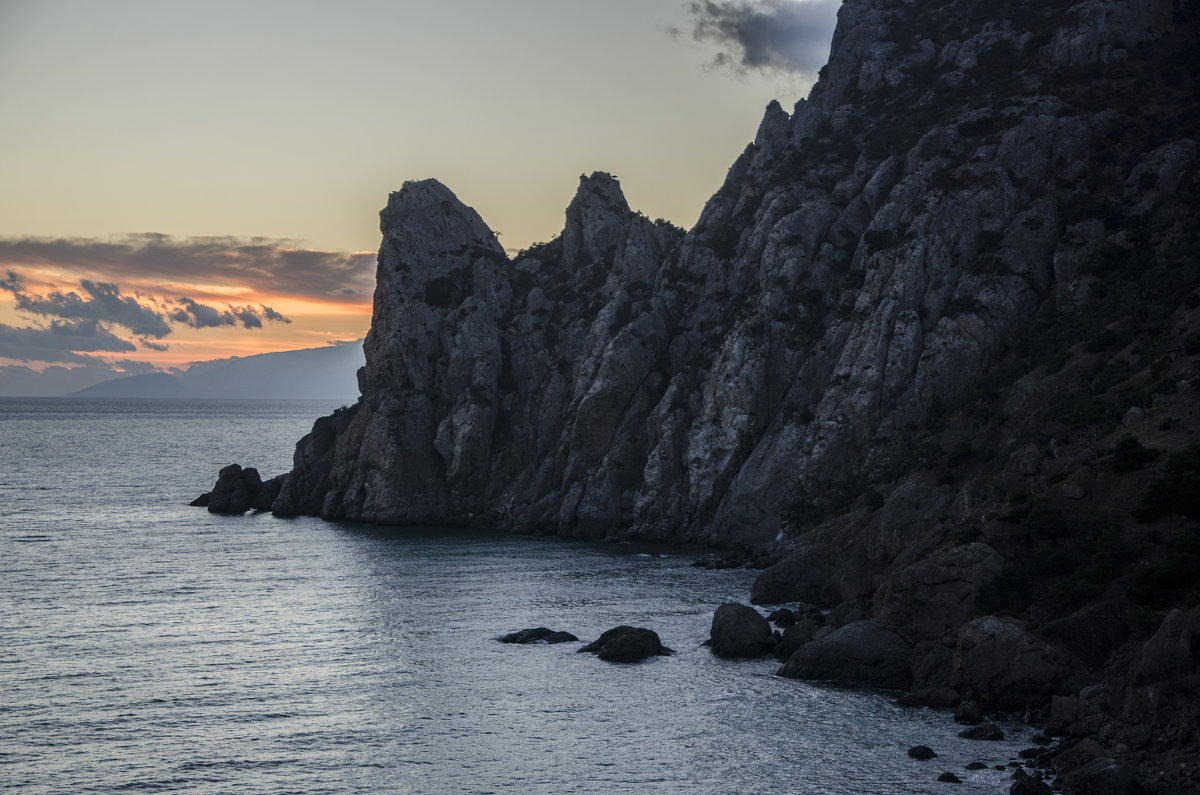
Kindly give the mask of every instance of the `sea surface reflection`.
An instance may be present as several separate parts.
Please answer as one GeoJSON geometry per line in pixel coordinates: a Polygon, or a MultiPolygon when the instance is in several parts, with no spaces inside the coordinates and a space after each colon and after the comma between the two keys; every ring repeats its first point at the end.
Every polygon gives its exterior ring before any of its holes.
{"type": "Polygon", "coordinates": [[[885,694],[825,687],[776,678],[774,661],[733,662],[714,659],[703,646],[712,612],[723,601],[745,599],[753,572],[693,569],[692,555],[678,551],[428,528],[384,529],[260,515],[220,517],[186,505],[224,463],[258,464],[266,476],[287,468],[293,443],[329,405],[201,402],[14,401],[0,401],[0,439],[14,461],[0,476],[2,605],[0,615],[0,780],[28,792],[141,790],[303,792],[724,792],[919,793],[935,791],[941,770],[954,770],[968,792],[1006,792],[1006,772],[964,770],[969,761],[1006,764],[1024,742],[974,743],[960,739],[946,713],[897,708],[885,694]],[[505,632],[544,624],[589,639],[618,623],[651,627],[678,654],[635,665],[613,665],[575,652],[580,644],[508,646],[494,640],[505,632]],[[940,756],[923,764],[905,755],[914,744],[929,744],[940,756]]]}

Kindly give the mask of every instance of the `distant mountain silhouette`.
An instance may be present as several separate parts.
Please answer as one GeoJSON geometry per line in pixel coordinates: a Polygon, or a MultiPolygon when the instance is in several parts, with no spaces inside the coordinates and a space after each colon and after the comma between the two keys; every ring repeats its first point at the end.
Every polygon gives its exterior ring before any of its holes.
{"type": "Polygon", "coordinates": [[[152,373],[107,380],[67,395],[73,397],[148,398],[316,399],[352,401],[358,399],[357,371],[365,361],[360,341],[317,348],[269,353],[192,364],[183,374],[152,373]]]}

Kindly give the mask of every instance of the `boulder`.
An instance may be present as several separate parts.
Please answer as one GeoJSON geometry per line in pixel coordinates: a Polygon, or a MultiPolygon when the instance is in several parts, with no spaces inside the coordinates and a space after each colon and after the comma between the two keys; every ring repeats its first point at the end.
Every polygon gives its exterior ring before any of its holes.
{"type": "Polygon", "coordinates": [[[710,630],[710,647],[714,655],[725,658],[753,658],[769,655],[777,643],[767,620],[751,607],[736,603],[727,603],[722,605],[715,611],[710,630]]]}
{"type": "Polygon", "coordinates": [[[751,604],[774,604],[799,600],[820,604],[833,604],[841,601],[838,580],[840,568],[834,557],[824,550],[814,547],[805,547],[794,552],[761,572],[751,587],[751,604]]]}
{"type": "Polygon", "coordinates": [[[905,689],[912,683],[911,664],[912,648],[897,634],[872,622],[862,621],[849,624],[805,645],[795,652],[779,671],[779,675],[791,678],[845,682],[894,689],[905,689]]]}
{"type": "Polygon", "coordinates": [[[997,725],[990,723],[983,723],[963,730],[959,732],[958,736],[965,739],[984,741],[999,741],[1005,739],[1004,732],[997,725]]]}
{"type": "Polygon", "coordinates": [[[945,771],[938,776],[937,781],[944,783],[962,783],[961,779],[953,773],[949,771],[945,771]]]}
{"type": "Polygon", "coordinates": [[[929,746],[921,745],[910,748],[907,753],[909,757],[921,761],[925,761],[936,757],[937,755],[929,746]]]}
{"type": "Polygon", "coordinates": [[[1053,767],[1056,773],[1060,776],[1095,760],[1107,756],[1107,752],[1101,744],[1091,737],[1086,737],[1059,750],[1053,761],[1053,767]]]}
{"type": "Polygon", "coordinates": [[[636,628],[623,625],[606,631],[596,640],[577,651],[581,653],[585,652],[596,654],[600,659],[612,662],[637,662],[655,656],[669,656],[674,652],[661,644],[659,636],[654,631],[644,628],[636,628]]]}
{"type": "Polygon", "coordinates": [[[1193,745],[1200,743],[1200,733],[1194,730],[1200,723],[1200,700],[1194,695],[1200,687],[1200,608],[1174,609],[1165,617],[1156,633],[1146,642],[1134,663],[1132,679],[1125,692],[1120,714],[1130,723],[1153,725],[1161,736],[1191,737],[1193,745]]]}
{"type": "Polygon", "coordinates": [[[955,709],[954,718],[955,722],[968,725],[976,725],[983,722],[983,716],[982,711],[974,700],[966,700],[959,704],[955,709]]]}
{"type": "Polygon", "coordinates": [[[507,634],[499,638],[501,643],[518,644],[545,643],[550,644],[578,641],[577,637],[570,633],[563,631],[555,631],[545,627],[539,627],[522,630],[507,634]]]}
{"type": "Polygon", "coordinates": [[[793,655],[800,648],[814,639],[816,632],[823,626],[809,618],[805,618],[784,629],[781,637],[775,646],[774,653],[777,659],[785,661],[793,655]]]}
{"type": "Polygon", "coordinates": [[[767,616],[767,621],[778,627],[785,628],[793,625],[797,622],[796,614],[788,608],[784,607],[775,610],[767,616]]]}
{"type": "Polygon", "coordinates": [[[1039,707],[1049,704],[1052,696],[1064,693],[1080,669],[1078,661],[1062,649],[1030,633],[1017,621],[984,616],[966,623],[959,629],[950,684],[961,692],[974,692],[978,703],[985,710],[1020,711],[1032,706],[1039,707]]]}
{"type": "Polygon", "coordinates": [[[1052,795],[1053,791],[1049,785],[1039,778],[1028,774],[1019,766],[1013,774],[1013,782],[1009,791],[1010,795],[1052,795]]]}
{"type": "Polygon", "coordinates": [[[1004,564],[1000,555],[988,545],[976,542],[941,551],[888,575],[876,591],[874,597],[876,619],[885,625],[900,627],[917,638],[937,637],[968,619],[974,607],[975,598],[982,586],[998,577],[1004,564]]]}

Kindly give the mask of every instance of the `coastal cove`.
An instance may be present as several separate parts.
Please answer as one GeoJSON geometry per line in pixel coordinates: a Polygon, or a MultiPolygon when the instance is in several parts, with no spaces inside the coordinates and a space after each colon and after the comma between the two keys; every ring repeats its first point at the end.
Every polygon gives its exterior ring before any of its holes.
{"type": "Polygon", "coordinates": [[[116,790],[370,792],[608,791],[929,792],[944,769],[964,780],[958,792],[1006,791],[1008,772],[963,770],[972,760],[1004,765],[1029,743],[1030,728],[1007,726],[1009,741],[962,741],[948,711],[897,707],[891,693],[834,688],[775,677],[776,661],[720,661],[703,648],[713,611],[723,601],[745,601],[754,571],[694,569],[695,552],[463,530],[375,527],[267,515],[217,516],[185,504],[220,465],[239,458],[274,474],[287,467],[294,441],[328,404],[210,401],[0,400],[0,437],[8,450],[21,450],[1,479],[4,606],[0,616],[0,725],[8,740],[0,758],[3,780],[30,792],[116,790]],[[655,629],[678,654],[634,666],[609,664],[575,652],[579,645],[510,647],[495,641],[503,633],[544,623],[588,639],[622,622],[655,629]],[[939,758],[919,763],[905,753],[917,743],[933,747],[939,758]]]}

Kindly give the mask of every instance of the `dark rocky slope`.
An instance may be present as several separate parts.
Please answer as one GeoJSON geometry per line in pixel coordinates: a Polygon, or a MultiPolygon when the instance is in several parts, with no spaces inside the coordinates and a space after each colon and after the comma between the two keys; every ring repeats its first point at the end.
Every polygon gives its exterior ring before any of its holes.
{"type": "Polygon", "coordinates": [[[436,181],[410,183],[384,209],[375,306],[358,404],[319,421],[301,444],[274,511],[380,522],[471,523],[572,536],[654,539],[756,550],[777,561],[754,586],[756,602],[802,601],[830,608],[829,630],[799,649],[782,670],[788,675],[851,679],[908,688],[910,702],[1054,713],[1057,728],[1141,768],[1143,788],[1198,785],[1200,474],[1196,380],[1200,375],[1199,80],[1200,9],[1188,0],[1104,0],[1027,2],[846,0],[821,80],[790,115],[775,103],[692,231],[686,233],[631,211],[612,176],[583,177],[560,236],[509,259],[479,216],[436,181]]]}

